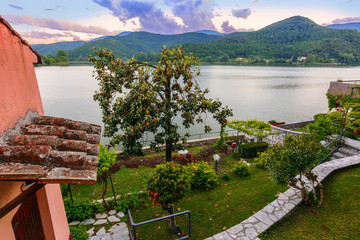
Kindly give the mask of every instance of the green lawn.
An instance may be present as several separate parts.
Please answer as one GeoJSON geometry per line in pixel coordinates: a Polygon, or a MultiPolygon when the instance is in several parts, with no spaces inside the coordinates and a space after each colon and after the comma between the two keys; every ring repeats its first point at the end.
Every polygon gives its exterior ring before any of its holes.
{"type": "Polygon", "coordinates": [[[335,173],[325,180],[324,184],[324,193],[325,197],[323,205],[319,208],[312,208],[302,204],[289,216],[264,233],[261,239],[317,239],[324,239],[328,240],[333,239],[360,239],[360,166],[350,168],[341,170],[335,173]]]}
{"type": "MultiPolygon", "coordinates": [[[[176,212],[187,210],[191,210],[191,239],[204,239],[233,226],[244,220],[265,206],[276,198],[276,194],[280,191],[284,191],[288,187],[282,187],[272,182],[265,171],[252,166],[250,170],[251,174],[247,177],[239,177],[230,171],[226,173],[227,169],[231,168],[234,162],[233,158],[227,158],[227,164],[222,166],[223,172],[229,175],[231,179],[227,181],[221,179],[219,185],[211,190],[193,190],[190,196],[176,204],[176,212]]],[[[167,220],[136,228],[140,239],[175,239],[175,236],[171,236],[167,220]]],[[[132,212],[135,224],[147,220],[154,219],[155,216],[164,216],[169,214],[159,206],[153,205],[149,200],[144,206],[132,212]]],[[[177,224],[183,229],[185,234],[187,234],[187,217],[176,217],[177,224]]]]}

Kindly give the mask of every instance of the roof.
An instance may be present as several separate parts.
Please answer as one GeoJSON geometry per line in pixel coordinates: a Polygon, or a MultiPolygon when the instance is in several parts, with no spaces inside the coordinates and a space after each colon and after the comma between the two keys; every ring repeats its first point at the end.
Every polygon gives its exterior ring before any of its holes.
{"type": "Polygon", "coordinates": [[[38,62],[37,63],[41,64],[43,63],[41,55],[31,47],[29,43],[20,36],[11,26],[0,14],[0,23],[4,25],[9,29],[11,33],[20,39],[21,43],[27,46],[37,57],[38,62]]]}
{"type": "Polygon", "coordinates": [[[100,126],[82,122],[75,121],[67,119],[47,116],[41,116],[32,118],[31,123],[21,127],[20,134],[13,134],[7,137],[7,141],[0,146],[0,180],[35,181],[39,183],[69,183],[94,184],[96,181],[99,146],[101,130],[100,126]]]}

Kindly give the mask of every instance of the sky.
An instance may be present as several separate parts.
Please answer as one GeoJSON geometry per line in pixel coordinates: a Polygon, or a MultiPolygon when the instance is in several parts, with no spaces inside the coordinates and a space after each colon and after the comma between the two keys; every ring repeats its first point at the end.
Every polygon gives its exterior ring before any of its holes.
{"type": "Polygon", "coordinates": [[[225,33],[237,31],[251,31],[258,30],[272,23],[297,15],[306,17],[321,25],[325,25],[337,23],[360,22],[360,0],[231,0],[0,0],[0,15],[11,24],[14,29],[26,40],[31,44],[50,43],[62,41],[74,41],[81,40],[86,41],[106,35],[115,35],[125,31],[144,31],[162,34],[175,34],[203,30],[212,30],[225,33]]]}

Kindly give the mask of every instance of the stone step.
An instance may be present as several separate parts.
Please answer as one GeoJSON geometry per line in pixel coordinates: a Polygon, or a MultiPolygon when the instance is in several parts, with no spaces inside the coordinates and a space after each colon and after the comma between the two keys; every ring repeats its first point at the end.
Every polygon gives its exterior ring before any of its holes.
{"type": "Polygon", "coordinates": [[[354,149],[358,151],[360,151],[360,141],[354,140],[346,137],[344,138],[345,142],[344,145],[354,149]]]}
{"type": "Polygon", "coordinates": [[[352,148],[348,148],[342,147],[339,149],[339,152],[348,156],[351,156],[359,154],[359,152],[352,148]]]}
{"type": "Polygon", "coordinates": [[[339,152],[335,152],[333,155],[334,158],[338,159],[343,158],[348,156],[344,154],[339,152]]]}

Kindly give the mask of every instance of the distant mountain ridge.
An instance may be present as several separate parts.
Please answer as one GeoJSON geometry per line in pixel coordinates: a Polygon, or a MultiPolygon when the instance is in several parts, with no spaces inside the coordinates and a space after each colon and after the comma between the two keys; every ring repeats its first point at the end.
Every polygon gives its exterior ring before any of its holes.
{"type": "Polygon", "coordinates": [[[355,30],[341,29],[334,29],[323,27],[304,17],[296,16],[272,24],[257,31],[251,32],[244,34],[234,34],[226,36],[212,43],[187,43],[183,45],[184,49],[188,52],[192,52],[197,56],[202,59],[209,57],[218,57],[227,54],[229,58],[258,57],[260,61],[265,58],[270,59],[282,58],[287,59],[296,58],[300,56],[312,56],[316,58],[328,59],[333,58],[341,62],[356,64],[360,64],[360,33],[355,30]]]}
{"type": "Polygon", "coordinates": [[[55,54],[58,49],[62,49],[68,51],[75,48],[79,47],[85,44],[85,41],[66,41],[64,42],[60,42],[49,44],[31,44],[32,48],[41,54],[44,55],[55,54]]]}
{"type": "Polygon", "coordinates": [[[334,29],[351,29],[356,30],[360,32],[360,22],[353,22],[351,23],[337,24],[327,25],[326,27],[334,29]]]}

